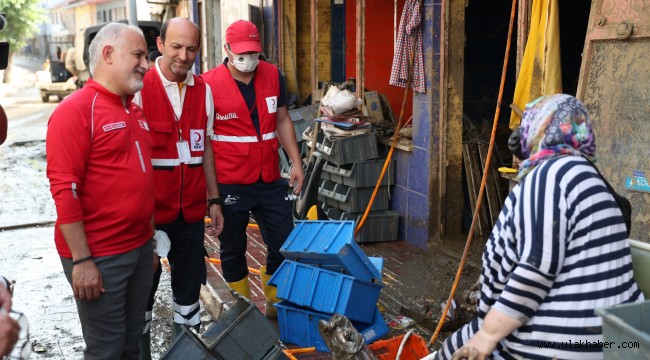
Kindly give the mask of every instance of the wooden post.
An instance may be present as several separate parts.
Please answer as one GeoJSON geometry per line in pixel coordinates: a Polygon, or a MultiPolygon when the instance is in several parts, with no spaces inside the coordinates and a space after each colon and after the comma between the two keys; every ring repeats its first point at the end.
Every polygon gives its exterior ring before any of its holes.
{"type": "Polygon", "coordinates": [[[280,67],[286,74],[287,70],[285,67],[284,56],[284,19],[283,2],[279,1],[277,8],[277,19],[276,23],[278,28],[278,63],[280,67]]]}
{"type": "MultiPolygon", "coordinates": [[[[316,52],[317,46],[317,31],[318,27],[317,22],[317,12],[318,0],[311,0],[310,19],[311,17],[311,85],[312,103],[313,101],[313,97],[318,88],[317,67],[317,56],[316,52]]],[[[316,121],[314,124],[314,129],[312,132],[312,137],[310,143],[310,148],[307,160],[308,164],[311,160],[313,152],[316,151],[318,136],[321,126],[320,122],[316,121]]],[[[317,118],[320,118],[321,114],[320,107],[317,114],[317,118]]]]}
{"type": "Polygon", "coordinates": [[[318,90],[317,51],[318,41],[318,18],[317,14],[318,4],[318,0],[311,0],[310,19],[311,17],[311,89],[312,97],[316,90],[318,90]]]}
{"type": "Polygon", "coordinates": [[[356,94],[357,98],[363,99],[365,83],[364,75],[365,59],[364,55],[365,51],[365,0],[356,0],[356,16],[357,20],[356,33],[356,94]]]}

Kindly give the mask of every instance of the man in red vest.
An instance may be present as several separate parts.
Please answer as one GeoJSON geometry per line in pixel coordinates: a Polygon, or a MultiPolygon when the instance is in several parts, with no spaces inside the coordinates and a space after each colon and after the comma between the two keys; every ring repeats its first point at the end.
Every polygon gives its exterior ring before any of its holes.
{"type": "Polygon", "coordinates": [[[224,51],[227,57],[222,64],[201,76],[215,91],[213,95],[215,109],[213,133],[210,133],[220,191],[224,200],[222,208],[224,219],[224,228],[220,238],[223,275],[229,286],[244,296],[250,297],[246,258],[247,236],[246,231],[250,212],[255,217],[267,248],[266,266],[261,269],[262,286],[266,299],[266,316],[272,318],[277,314],[273,305],[277,300],[275,287],[267,286],[268,279],[284,260],[279,250],[293,228],[292,207],[293,196],[300,193],[304,177],[301,159],[292,122],[288,112],[286,91],[282,75],[277,67],[259,59],[262,50],[259,32],[252,22],[240,20],[230,25],[226,31],[224,51]],[[278,149],[280,142],[293,163],[288,182],[280,177],[278,149]]]}
{"type": "MultiPolygon", "coordinates": [[[[201,79],[192,73],[191,69],[200,48],[200,32],[198,26],[185,18],[173,18],[164,23],[157,41],[158,49],[162,55],[156,59],[154,67],[145,75],[143,88],[134,101],[140,104],[148,120],[154,144],[152,159],[155,183],[155,212],[156,238],[159,242],[170,241],[170,247],[158,244],[158,256],[168,257],[171,269],[171,284],[173,295],[173,310],[172,337],[179,335],[183,326],[194,327],[197,331],[200,326],[200,314],[199,295],[201,286],[206,280],[204,237],[204,219],[208,197],[210,202],[209,211],[218,236],[223,226],[219,195],[216,183],[213,159],[209,142],[205,140],[209,124],[214,115],[211,88],[201,79]],[[206,188],[206,180],[212,185],[206,188]],[[170,249],[167,255],[163,247],[170,249]]],[[[141,343],[141,358],[150,358],[150,330],[154,297],[161,271],[159,266],[156,272],[146,315],[146,322],[141,343]]]]}

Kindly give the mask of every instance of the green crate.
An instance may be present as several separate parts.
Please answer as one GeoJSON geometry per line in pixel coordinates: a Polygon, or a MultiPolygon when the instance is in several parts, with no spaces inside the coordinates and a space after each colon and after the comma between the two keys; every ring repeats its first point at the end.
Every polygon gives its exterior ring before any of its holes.
{"type": "Polygon", "coordinates": [[[601,317],[603,321],[603,342],[614,342],[613,346],[603,348],[603,354],[605,359],[650,359],[650,301],[646,301],[641,303],[625,304],[606,308],[596,309],[595,313],[601,317]],[[626,343],[625,348],[621,347],[623,343],[626,343]]]}

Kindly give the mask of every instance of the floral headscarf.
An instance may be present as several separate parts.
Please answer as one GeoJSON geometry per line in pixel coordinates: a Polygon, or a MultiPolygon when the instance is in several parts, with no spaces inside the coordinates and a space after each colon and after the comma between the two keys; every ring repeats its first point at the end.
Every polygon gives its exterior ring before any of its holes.
{"type": "Polygon", "coordinates": [[[571,95],[561,94],[539,97],[526,105],[521,124],[521,149],[524,160],[520,165],[518,177],[521,179],[543,161],[560,156],[568,155],[584,156],[595,162],[595,138],[586,108],[580,101],[571,95]]]}

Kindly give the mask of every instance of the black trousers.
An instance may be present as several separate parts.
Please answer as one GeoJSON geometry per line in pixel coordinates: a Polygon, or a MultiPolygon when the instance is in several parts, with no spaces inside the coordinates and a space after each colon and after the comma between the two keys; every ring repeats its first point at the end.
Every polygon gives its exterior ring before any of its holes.
{"type": "MultiPolygon", "coordinates": [[[[199,301],[200,288],[206,281],[206,268],[205,259],[206,253],[204,245],[204,220],[187,224],[181,211],[178,217],[171,223],[156,226],[157,230],[165,231],[170,239],[171,243],[168,259],[171,271],[171,285],[173,296],[174,322],[192,326],[200,324],[199,314],[200,310],[199,301]]],[[[154,276],[154,283],[150,293],[147,311],[151,313],[154,303],[155,295],[161,274],[162,263],[154,276]]],[[[146,316],[150,319],[150,313],[146,316]]]]}
{"type": "Polygon", "coordinates": [[[265,183],[261,181],[251,184],[219,184],[220,193],[224,200],[222,207],[224,219],[224,229],[220,236],[221,249],[220,253],[223,275],[227,282],[234,282],[244,279],[248,274],[246,258],[247,242],[247,235],[246,231],[249,220],[249,213],[253,215],[259,226],[262,237],[267,247],[267,253],[266,266],[268,274],[273,274],[284,260],[279,251],[294,227],[292,212],[292,200],[288,198],[289,185],[284,178],[271,183],[265,183]]]}

